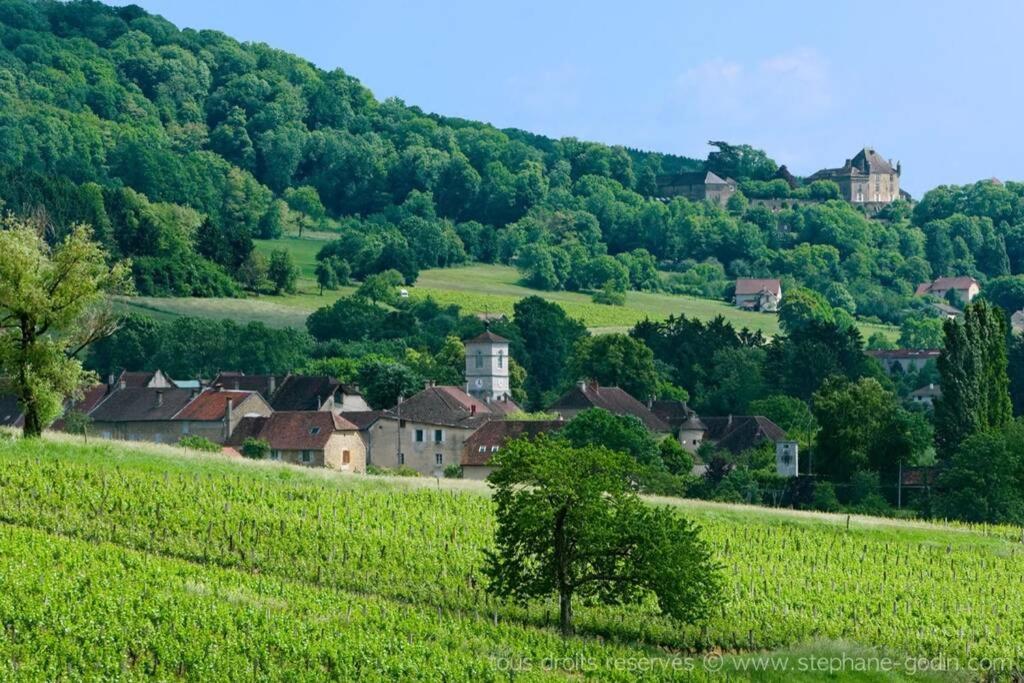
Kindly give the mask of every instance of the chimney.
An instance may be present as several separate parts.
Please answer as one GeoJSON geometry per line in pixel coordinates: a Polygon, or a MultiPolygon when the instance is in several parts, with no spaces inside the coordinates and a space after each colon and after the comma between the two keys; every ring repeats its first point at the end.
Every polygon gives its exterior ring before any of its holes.
{"type": "Polygon", "coordinates": [[[584,380],[578,380],[576,384],[577,388],[583,391],[586,391],[587,385],[586,381],[584,380]]]}
{"type": "Polygon", "coordinates": [[[269,392],[270,396],[266,397],[269,398],[274,395],[276,388],[276,376],[272,374],[269,377],[269,392]]]}
{"type": "Polygon", "coordinates": [[[107,379],[107,383],[109,387],[113,387],[115,383],[115,375],[112,373],[110,373],[107,379]]]}
{"type": "Polygon", "coordinates": [[[223,384],[221,383],[216,383],[214,386],[214,390],[219,392],[224,390],[223,389],[223,384]]]}
{"type": "Polygon", "coordinates": [[[159,389],[156,393],[156,406],[159,407],[163,406],[164,402],[163,391],[159,389]]]}
{"type": "Polygon", "coordinates": [[[318,394],[317,397],[317,409],[319,412],[320,408],[321,410],[322,404],[321,398],[318,394]]]}
{"type": "Polygon", "coordinates": [[[126,378],[125,380],[124,375],[122,375],[118,386],[121,389],[126,389],[127,385],[126,378]]]}
{"type": "Polygon", "coordinates": [[[233,412],[233,399],[228,397],[226,404],[226,424],[230,426],[232,422],[233,412]]]}
{"type": "Polygon", "coordinates": [[[476,414],[476,404],[474,403],[475,404],[471,404],[470,408],[471,416],[475,416],[476,414]]]}
{"type": "Polygon", "coordinates": [[[727,427],[731,427],[732,425],[733,418],[732,414],[729,414],[728,416],[727,423],[727,427]]]}

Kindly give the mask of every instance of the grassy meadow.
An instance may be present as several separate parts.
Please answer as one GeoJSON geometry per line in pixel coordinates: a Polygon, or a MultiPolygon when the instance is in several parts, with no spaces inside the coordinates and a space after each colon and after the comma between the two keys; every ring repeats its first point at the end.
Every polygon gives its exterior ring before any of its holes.
{"type": "MultiPolygon", "coordinates": [[[[536,290],[523,285],[514,267],[489,264],[472,264],[460,267],[422,271],[415,286],[409,288],[410,296],[416,298],[431,297],[442,303],[459,305],[467,311],[511,314],[515,303],[523,297],[539,295],[562,306],[570,316],[581,320],[594,333],[625,331],[644,318],[661,319],[680,314],[705,320],[721,315],[735,326],[761,330],[771,336],[779,331],[777,317],[771,314],[741,311],[722,301],[661,293],[627,292],[625,307],[594,304],[588,294],[564,291],[550,292],[536,290]]],[[[207,299],[140,297],[124,298],[119,303],[123,310],[146,313],[163,319],[185,315],[213,318],[230,318],[240,322],[261,321],[273,327],[303,327],[306,316],[312,311],[354,291],[355,287],[345,287],[321,294],[315,280],[315,256],[330,234],[313,232],[300,237],[256,241],[256,249],[267,255],[273,250],[284,247],[290,251],[301,272],[297,292],[291,295],[250,297],[239,299],[211,298],[207,299]]],[[[895,340],[899,331],[891,326],[862,323],[861,328],[866,336],[879,331],[895,340]]]]}
{"type": "Polygon", "coordinates": [[[0,442],[0,670],[5,679],[176,679],[547,680],[552,679],[653,680],[820,680],[820,673],[799,670],[809,658],[888,657],[898,665],[892,672],[850,672],[853,680],[931,680],[912,671],[921,657],[959,671],[939,679],[978,679],[969,662],[987,658],[1004,673],[1020,670],[1019,634],[1024,631],[1024,615],[1016,607],[1024,593],[1021,529],[1007,527],[974,527],[661,499],[701,525],[723,572],[724,599],[703,624],[685,624],[660,616],[652,603],[629,607],[579,605],[577,636],[562,640],[555,629],[555,603],[509,604],[488,596],[481,566],[495,526],[486,485],[476,482],[358,476],[185,452],[170,446],[127,444],[54,435],[37,442],[0,442]],[[754,655],[773,657],[770,671],[749,671],[754,655]]]}

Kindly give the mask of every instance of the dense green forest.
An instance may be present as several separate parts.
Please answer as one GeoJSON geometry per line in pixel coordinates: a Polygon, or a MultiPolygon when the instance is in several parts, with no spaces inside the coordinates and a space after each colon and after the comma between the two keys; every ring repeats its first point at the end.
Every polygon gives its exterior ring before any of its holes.
{"type": "Polygon", "coordinates": [[[1024,185],[989,182],[932,190],[914,207],[898,201],[873,221],[820,186],[778,212],[736,196],[725,208],[683,200],[655,200],[657,174],[705,167],[735,178],[752,195],[773,196],[775,162],[758,150],[721,143],[705,162],[562,138],[555,139],[427,113],[396,99],[378,101],[359,81],[340,70],[328,71],[263,44],[242,44],[216,31],[181,29],[134,6],[114,8],[95,2],[0,0],[0,198],[7,209],[43,220],[56,240],[75,222],[89,222],[114,258],[131,257],[138,292],[159,295],[235,295],[258,284],[267,265],[253,252],[252,239],[312,228],[338,233],[323,258],[348,278],[396,268],[411,283],[420,269],[477,261],[516,264],[527,282],[539,288],[613,291],[660,288],[712,297],[729,296],[729,282],[737,276],[776,276],[823,293],[833,305],[858,315],[899,322],[915,309],[911,297],[917,283],[938,275],[971,274],[982,280],[1024,272],[1024,185]]]}

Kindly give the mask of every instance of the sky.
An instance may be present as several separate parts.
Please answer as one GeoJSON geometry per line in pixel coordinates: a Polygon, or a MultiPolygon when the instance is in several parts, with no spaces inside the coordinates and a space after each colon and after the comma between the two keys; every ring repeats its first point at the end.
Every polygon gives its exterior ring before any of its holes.
{"type": "Polygon", "coordinates": [[[798,176],[841,164],[866,145],[903,166],[902,186],[917,197],[934,186],[988,178],[1023,179],[1024,139],[1018,129],[1024,94],[1015,74],[1024,62],[1024,42],[1018,34],[1024,18],[1024,2],[874,1],[855,2],[747,2],[520,0],[505,3],[463,0],[288,0],[134,0],[136,4],[183,27],[216,29],[243,41],[260,41],[299,55],[325,69],[340,68],[362,81],[379,98],[394,96],[430,112],[485,121],[502,128],[515,127],[555,137],[566,136],[700,158],[708,153],[707,140],[747,143],[763,149],[798,176]]]}

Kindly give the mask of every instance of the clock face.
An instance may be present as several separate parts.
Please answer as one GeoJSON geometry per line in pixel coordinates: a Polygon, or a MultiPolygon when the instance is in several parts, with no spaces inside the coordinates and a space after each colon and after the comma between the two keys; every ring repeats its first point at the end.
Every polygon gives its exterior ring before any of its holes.
{"type": "Polygon", "coordinates": [[[483,380],[479,378],[475,380],[475,385],[478,389],[479,388],[483,386],[483,380]]]}

